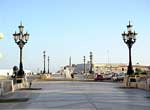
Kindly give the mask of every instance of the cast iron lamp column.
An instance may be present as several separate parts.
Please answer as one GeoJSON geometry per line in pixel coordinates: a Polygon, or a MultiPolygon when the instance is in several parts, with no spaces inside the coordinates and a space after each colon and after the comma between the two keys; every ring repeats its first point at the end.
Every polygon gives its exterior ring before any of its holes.
{"type": "Polygon", "coordinates": [[[48,55],[48,57],[48,74],[49,72],[49,62],[50,60],[48,55]]]}
{"type": "Polygon", "coordinates": [[[130,20],[128,25],[127,26],[127,30],[129,31],[122,33],[122,34],[124,42],[127,44],[129,51],[129,63],[127,72],[127,76],[128,74],[129,76],[133,74],[134,72],[132,65],[131,52],[132,45],[135,43],[136,39],[137,32],[136,34],[135,30],[133,33],[132,28],[133,27],[130,23],[130,20]]]}
{"type": "Polygon", "coordinates": [[[45,56],[46,51],[43,51],[44,63],[44,68],[43,73],[46,73],[45,68],[45,62],[46,54],[45,56]]]}
{"type": "Polygon", "coordinates": [[[3,39],[4,36],[3,33],[0,32],[0,39],[3,39]]]}
{"type": "Polygon", "coordinates": [[[84,73],[86,73],[86,69],[85,60],[86,62],[85,56],[83,56],[84,66],[84,73]]]}
{"type": "Polygon", "coordinates": [[[19,27],[18,25],[19,31],[19,33],[16,33],[16,32],[13,34],[15,42],[19,47],[20,49],[20,61],[19,70],[17,76],[17,77],[22,78],[24,77],[24,73],[22,59],[22,51],[23,47],[27,42],[29,38],[29,34],[26,32],[24,35],[23,32],[24,27],[21,22],[19,27]]]}
{"type": "Polygon", "coordinates": [[[89,73],[92,74],[93,72],[93,61],[92,63],[93,56],[91,51],[90,54],[90,69],[89,73]]]}

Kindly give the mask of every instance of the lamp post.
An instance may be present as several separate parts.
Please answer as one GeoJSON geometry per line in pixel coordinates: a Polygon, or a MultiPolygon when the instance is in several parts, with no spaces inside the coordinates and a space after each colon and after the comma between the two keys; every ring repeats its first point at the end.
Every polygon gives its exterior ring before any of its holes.
{"type": "Polygon", "coordinates": [[[26,32],[24,35],[23,31],[24,27],[21,22],[19,27],[18,25],[19,31],[19,33],[16,33],[16,32],[13,34],[15,42],[19,47],[20,49],[20,61],[19,70],[17,76],[17,77],[22,78],[24,77],[24,73],[22,59],[22,50],[24,46],[27,42],[29,38],[29,34],[26,32]]]}
{"type": "Polygon", "coordinates": [[[48,74],[49,72],[49,62],[50,60],[48,55],[48,57],[48,74]]]}
{"type": "Polygon", "coordinates": [[[46,54],[45,56],[46,51],[43,51],[44,63],[44,68],[43,73],[46,73],[45,68],[45,62],[46,54]]]}
{"type": "Polygon", "coordinates": [[[133,74],[134,72],[132,65],[131,54],[131,50],[132,46],[135,42],[136,41],[136,37],[137,33],[134,31],[133,33],[132,29],[133,25],[130,24],[130,20],[128,25],[127,26],[127,30],[129,31],[125,32],[125,30],[122,34],[124,42],[127,44],[129,51],[129,63],[127,72],[127,76],[128,74],[129,76],[133,74]]]}
{"type": "Polygon", "coordinates": [[[0,33],[0,39],[3,39],[4,36],[3,33],[0,33]]]}
{"type": "Polygon", "coordinates": [[[83,56],[84,66],[84,73],[86,73],[86,69],[85,62],[86,61],[85,56],[83,56]]]}
{"type": "Polygon", "coordinates": [[[92,63],[93,57],[92,52],[90,52],[90,69],[89,73],[92,74],[93,72],[93,61],[92,63]]]}

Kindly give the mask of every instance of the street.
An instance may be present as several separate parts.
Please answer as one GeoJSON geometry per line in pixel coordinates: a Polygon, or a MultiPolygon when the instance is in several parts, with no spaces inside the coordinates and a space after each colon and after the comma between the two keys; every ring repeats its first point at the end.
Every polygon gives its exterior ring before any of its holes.
{"type": "Polygon", "coordinates": [[[32,88],[43,88],[40,90],[19,90],[9,95],[4,97],[5,98],[28,98],[30,99],[26,102],[10,103],[0,103],[0,109],[12,109],[10,110],[18,109],[23,110],[36,109],[61,110],[149,110],[150,108],[150,100],[149,95],[150,97],[150,92],[147,92],[143,90],[135,89],[130,89],[120,88],[121,84],[120,83],[100,82],[90,82],[70,81],[40,81],[38,82],[33,82],[32,88]]]}

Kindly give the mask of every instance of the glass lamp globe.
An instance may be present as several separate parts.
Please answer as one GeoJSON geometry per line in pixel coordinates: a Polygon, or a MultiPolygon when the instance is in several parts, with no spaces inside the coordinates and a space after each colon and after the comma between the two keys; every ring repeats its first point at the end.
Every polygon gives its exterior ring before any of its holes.
{"type": "Polygon", "coordinates": [[[0,39],[3,39],[4,36],[3,33],[0,33],[0,39]]]}

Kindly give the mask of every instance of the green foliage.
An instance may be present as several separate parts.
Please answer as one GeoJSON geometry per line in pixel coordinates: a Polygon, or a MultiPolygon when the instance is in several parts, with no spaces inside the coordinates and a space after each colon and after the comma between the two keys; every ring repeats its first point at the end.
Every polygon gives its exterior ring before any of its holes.
{"type": "Polygon", "coordinates": [[[137,72],[135,72],[134,75],[139,75],[139,73],[137,72]]]}
{"type": "Polygon", "coordinates": [[[142,73],[144,71],[140,68],[136,68],[135,71],[135,75],[138,75],[142,73]]]}
{"type": "Polygon", "coordinates": [[[148,74],[145,72],[140,73],[143,75],[144,75],[148,74]]]}

